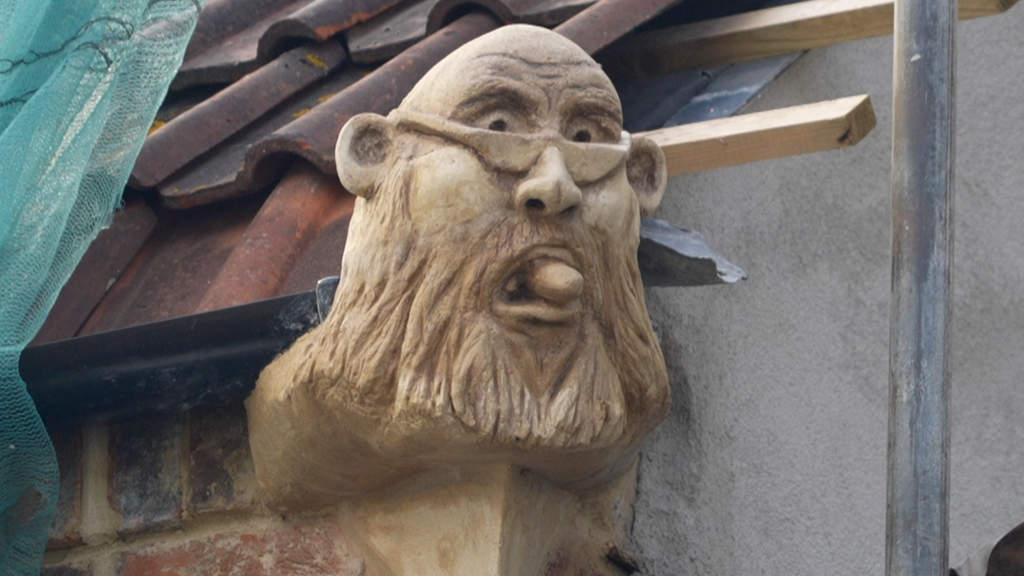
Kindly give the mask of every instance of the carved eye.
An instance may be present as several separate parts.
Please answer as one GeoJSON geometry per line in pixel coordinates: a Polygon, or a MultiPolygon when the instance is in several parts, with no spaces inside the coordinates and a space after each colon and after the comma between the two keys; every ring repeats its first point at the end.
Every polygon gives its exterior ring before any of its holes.
{"type": "Polygon", "coordinates": [[[591,134],[589,130],[583,129],[576,131],[572,138],[573,142],[591,142],[592,138],[591,134]]]}
{"type": "Polygon", "coordinates": [[[505,132],[507,129],[507,122],[503,119],[499,118],[494,120],[490,122],[488,126],[488,130],[499,132],[505,132]]]}
{"type": "Polygon", "coordinates": [[[621,128],[616,121],[601,115],[592,114],[590,115],[576,115],[563,125],[562,132],[569,141],[580,143],[600,142],[605,143],[614,143],[618,141],[621,128]]]}

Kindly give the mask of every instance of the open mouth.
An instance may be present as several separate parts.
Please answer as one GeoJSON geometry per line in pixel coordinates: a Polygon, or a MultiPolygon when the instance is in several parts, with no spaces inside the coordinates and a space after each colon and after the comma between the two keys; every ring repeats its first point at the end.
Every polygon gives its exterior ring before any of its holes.
{"type": "Polygon", "coordinates": [[[543,247],[530,251],[506,278],[499,291],[495,311],[501,316],[527,322],[550,324],[567,323],[578,317],[582,308],[581,298],[584,287],[584,279],[567,249],[543,247]]]}

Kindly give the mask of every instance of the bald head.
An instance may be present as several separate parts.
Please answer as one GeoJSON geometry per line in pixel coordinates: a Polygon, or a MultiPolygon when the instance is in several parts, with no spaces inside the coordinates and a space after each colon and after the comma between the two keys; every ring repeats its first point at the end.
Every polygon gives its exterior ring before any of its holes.
{"type": "Polygon", "coordinates": [[[399,108],[433,114],[483,128],[496,121],[505,123],[508,130],[526,132],[547,128],[562,132],[574,114],[585,115],[605,122],[607,140],[617,141],[621,127],[621,105],[613,85],[595,61],[578,46],[559,34],[537,26],[511,25],[473,40],[448,56],[427,73],[405,99],[399,108]]]}
{"type": "MultiPolygon", "coordinates": [[[[593,186],[598,180],[634,193],[642,215],[650,214],[661,200],[666,178],[663,153],[653,141],[643,137],[630,137],[622,131],[622,106],[613,85],[597,63],[575,43],[548,29],[527,25],[509,25],[472,40],[444,58],[422,78],[388,119],[370,113],[354,116],[342,130],[335,153],[339,177],[348,190],[367,199],[381,186],[387,159],[409,153],[410,146],[437,146],[437,137],[447,141],[445,154],[458,154],[457,149],[470,149],[476,153],[449,165],[462,167],[460,174],[470,179],[492,180],[486,171],[471,174],[477,167],[494,173],[517,174],[522,183],[514,198],[544,214],[572,209],[583,196],[578,186],[593,186]],[[537,197],[538,184],[544,184],[546,198],[537,197]],[[418,144],[398,142],[411,136],[418,144]],[[628,183],[611,177],[624,174],[628,183]]],[[[447,202],[475,204],[494,201],[474,192],[471,198],[456,198],[454,187],[445,197],[447,202]]]]}

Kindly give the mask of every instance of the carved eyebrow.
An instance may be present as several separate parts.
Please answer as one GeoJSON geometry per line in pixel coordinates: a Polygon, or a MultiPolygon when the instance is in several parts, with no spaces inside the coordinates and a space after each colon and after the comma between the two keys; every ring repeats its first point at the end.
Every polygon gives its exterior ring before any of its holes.
{"type": "Polygon", "coordinates": [[[469,120],[496,110],[506,110],[519,114],[525,114],[538,107],[539,102],[524,91],[503,84],[482,87],[477,93],[459,103],[453,116],[458,120],[469,120]]]}
{"type": "Polygon", "coordinates": [[[594,116],[601,117],[614,122],[621,127],[623,121],[621,109],[617,101],[608,95],[604,90],[596,89],[584,89],[583,93],[570,99],[568,103],[564,105],[560,111],[563,118],[568,118],[576,116],[594,116]]]}

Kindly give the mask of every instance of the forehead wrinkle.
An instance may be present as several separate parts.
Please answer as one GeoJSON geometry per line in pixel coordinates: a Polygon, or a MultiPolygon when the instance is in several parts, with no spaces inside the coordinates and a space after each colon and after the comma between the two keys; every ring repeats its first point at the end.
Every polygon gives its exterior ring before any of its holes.
{"type": "Polygon", "coordinates": [[[537,104],[545,101],[549,109],[559,106],[566,92],[583,91],[595,94],[600,91],[601,95],[590,98],[607,106],[614,117],[621,118],[621,105],[610,82],[597,64],[592,61],[576,58],[561,58],[555,61],[536,62],[517,54],[499,52],[485,52],[475,58],[486,66],[487,74],[484,79],[470,79],[467,92],[474,93],[490,88],[490,84],[518,84],[517,90],[533,97],[537,104]]]}
{"type": "Polygon", "coordinates": [[[560,86],[559,91],[564,94],[568,94],[582,92],[586,96],[599,100],[606,100],[611,106],[620,107],[619,99],[613,85],[600,68],[591,68],[563,71],[558,78],[560,86]]]}
{"type": "Polygon", "coordinates": [[[521,82],[533,85],[538,81],[555,82],[563,82],[579,76],[593,76],[605,78],[602,69],[595,63],[582,60],[535,62],[513,55],[496,53],[478,55],[477,59],[489,73],[497,77],[513,78],[521,82]]]}
{"type": "Polygon", "coordinates": [[[510,98],[512,107],[527,108],[547,100],[540,95],[544,92],[528,82],[502,75],[484,75],[468,82],[465,92],[466,96],[459,101],[456,110],[463,110],[490,101],[500,101],[504,98],[510,98]]]}
{"type": "Polygon", "coordinates": [[[488,59],[492,58],[500,60],[511,60],[518,64],[524,65],[531,68],[578,66],[597,67],[596,63],[587,59],[579,58],[573,58],[566,55],[560,55],[553,60],[551,59],[533,60],[528,58],[524,55],[506,52],[484,52],[477,55],[475,59],[488,59]]]}

